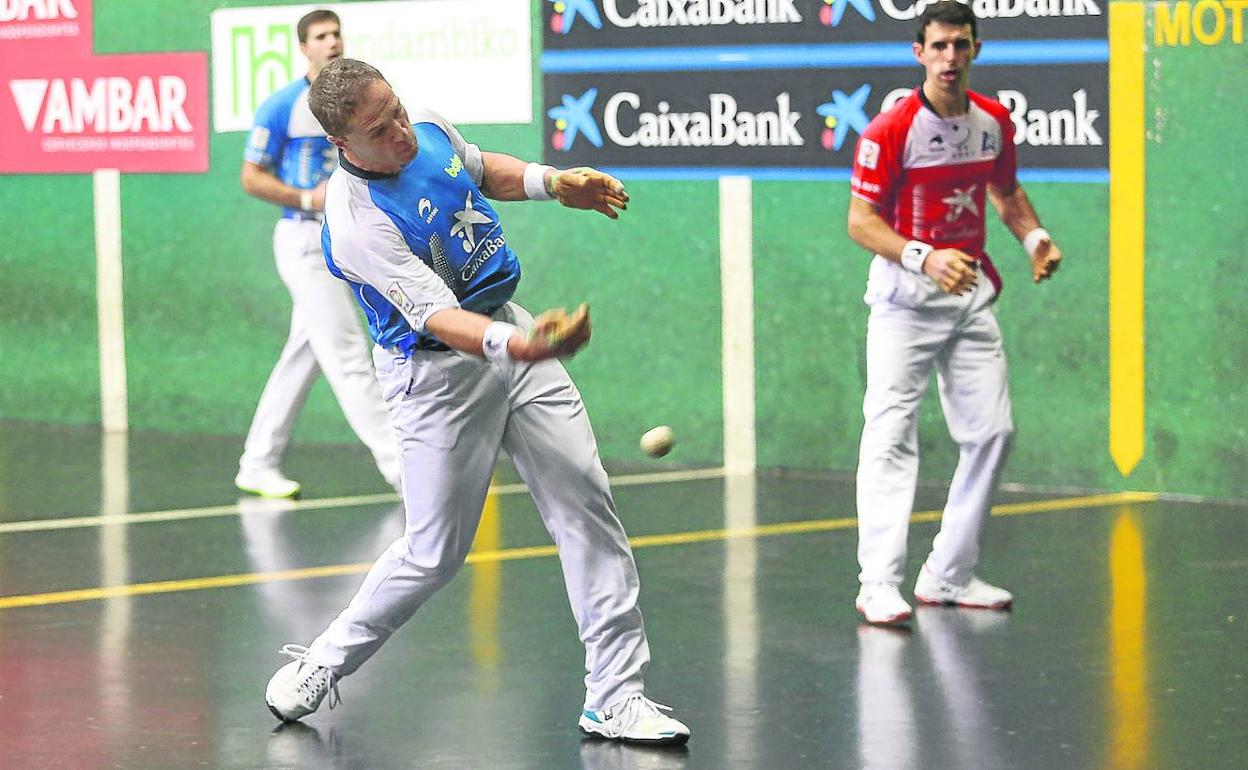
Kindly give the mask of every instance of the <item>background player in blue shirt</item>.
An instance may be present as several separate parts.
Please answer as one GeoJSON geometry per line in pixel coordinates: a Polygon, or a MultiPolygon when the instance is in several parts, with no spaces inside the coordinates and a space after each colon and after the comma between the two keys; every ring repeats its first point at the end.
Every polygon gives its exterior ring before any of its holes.
{"type": "Polygon", "coordinates": [[[302,17],[297,26],[300,49],[309,62],[309,74],[270,96],[257,111],[244,155],[241,177],[243,189],[251,195],[283,207],[282,217],[275,227],[273,243],[276,265],[293,301],[289,336],[263,391],[245,443],[236,484],[240,489],[270,497],[290,497],[300,492],[300,484],[285,477],[279,468],[297,416],[319,372],[323,372],[351,427],[371,451],[384,478],[397,489],[399,482],[397,448],[367,351],[369,346],[360,326],[358,312],[347,288],[327,271],[319,243],[326,180],[334,167],[337,154],[308,107],[308,86],[325,65],[343,54],[339,18],[330,10],[316,10],[302,17]]]}
{"type": "Polygon", "coordinates": [[[315,711],[341,678],[354,672],[462,566],[477,529],[497,455],[505,447],[529,490],[558,550],[569,600],[586,653],[586,696],[578,724],[583,731],[616,740],[650,743],[684,743],[690,731],[643,694],[649,649],[638,605],[639,579],[627,537],[615,513],[612,496],[580,394],[556,357],[573,353],[589,339],[588,321],[561,341],[533,331],[535,319],[510,300],[521,271],[487,196],[499,200],[556,199],[570,207],[595,209],[615,219],[628,199],[620,182],[593,170],[563,171],[480,150],[440,117],[426,112],[411,119],[380,72],[361,62],[342,58],[328,65],[313,84],[309,103],[342,155],[327,188],[323,243],[329,268],[351,285],[370,322],[378,377],[400,439],[406,530],[376,561],[350,604],[308,648],[289,644],[283,650],[297,659],[274,674],[265,693],[269,708],[282,720],[293,721],[315,711]]]}

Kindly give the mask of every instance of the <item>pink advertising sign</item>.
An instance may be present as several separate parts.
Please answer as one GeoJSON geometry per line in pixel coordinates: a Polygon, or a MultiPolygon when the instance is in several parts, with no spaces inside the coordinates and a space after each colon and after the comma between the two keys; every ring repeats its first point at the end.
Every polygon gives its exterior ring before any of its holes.
{"type": "Polygon", "coordinates": [[[104,168],[143,173],[199,173],[209,170],[207,52],[96,55],[92,53],[91,0],[0,0],[0,137],[0,173],[87,173],[104,168]]]}

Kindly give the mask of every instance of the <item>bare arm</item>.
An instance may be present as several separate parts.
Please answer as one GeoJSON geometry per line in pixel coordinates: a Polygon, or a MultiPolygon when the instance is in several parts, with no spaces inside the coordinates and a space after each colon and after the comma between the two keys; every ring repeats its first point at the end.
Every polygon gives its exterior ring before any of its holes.
{"type": "MultiPolygon", "coordinates": [[[[543,183],[547,193],[566,207],[595,210],[612,219],[618,219],[618,210],[626,210],[629,197],[620,181],[604,173],[588,168],[558,170],[547,167],[543,175],[543,183]]],[[[490,198],[507,201],[528,199],[524,185],[525,172],[529,164],[515,157],[500,153],[482,152],[483,174],[481,185],[482,192],[490,198]]]]}
{"type": "Polygon", "coordinates": [[[307,210],[318,211],[323,210],[325,189],[324,181],[314,189],[306,191],[286,184],[280,180],[266,167],[250,161],[243,161],[241,173],[241,184],[244,191],[249,195],[280,206],[296,209],[304,208],[302,198],[304,192],[311,193],[311,207],[307,210]]]}
{"type": "MultiPolygon", "coordinates": [[[[1022,185],[1015,182],[1012,189],[1006,190],[990,184],[987,189],[989,198],[1003,223],[1020,242],[1024,242],[1028,234],[1041,227],[1041,223],[1022,185]]],[[[1033,281],[1038,282],[1051,277],[1058,269],[1062,256],[1061,250],[1047,237],[1043,237],[1028,255],[1032,263],[1033,281]]]]}
{"type": "MultiPolygon", "coordinates": [[[[527,199],[524,189],[523,180],[527,163],[513,156],[501,153],[482,151],[482,158],[484,171],[481,189],[486,196],[495,200],[508,201],[523,200],[527,199]]],[[[551,169],[546,172],[546,185],[555,170],[551,169]]]]}
{"type": "Polygon", "coordinates": [[[900,262],[901,253],[908,241],[895,231],[880,215],[876,206],[858,197],[851,196],[849,205],[847,227],[849,236],[859,245],[894,262],[900,262]]]}
{"type": "MultiPolygon", "coordinates": [[[[884,220],[875,205],[855,196],[851,196],[848,214],[847,228],[850,236],[859,245],[892,261],[902,264],[902,255],[909,242],[884,220]]],[[[977,274],[970,256],[957,249],[937,249],[930,252],[922,264],[922,271],[938,284],[942,290],[952,294],[963,294],[975,286],[977,274]]]]}
{"type": "MultiPolygon", "coordinates": [[[[485,356],[483,341],[487,329],[493,321],[489,316],[457,308],[446,308],[430,315],[425,324],[425,330],[434,335],[445,344],[457,350],[479,356],[485,356]]],[[[535,361],[558,357],[571,356],[589,340],[590,334],[589,324],[586,322],[583,332],[561,340],[552,345],[546,336],[538,335],[527,337],[513,333],[507,344],[508,354],[511,358],[521,361],[535,361]]]]}
{"type": "Polygon", "coordinates": [[[1003,223],[1020,242],[1030,232],[1041,225],[1033,207],[1022,186],[1016,182],[1012,190],[1007,191],[990,184],[987,189],[989,198],[1003,223]]]}

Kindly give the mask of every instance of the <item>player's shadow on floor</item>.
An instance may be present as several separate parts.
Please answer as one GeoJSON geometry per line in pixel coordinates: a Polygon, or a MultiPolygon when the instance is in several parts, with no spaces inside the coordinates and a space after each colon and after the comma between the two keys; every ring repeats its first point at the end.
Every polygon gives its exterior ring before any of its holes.
{"type": "Polygon", "coordinates": [[[595,737],[584,737],[580,745],[580,754],[583,770],[683,770],[690,767],[688,758],[689,750],[687,745],[673,746],[658,746],[630,745],[595,737]]]}

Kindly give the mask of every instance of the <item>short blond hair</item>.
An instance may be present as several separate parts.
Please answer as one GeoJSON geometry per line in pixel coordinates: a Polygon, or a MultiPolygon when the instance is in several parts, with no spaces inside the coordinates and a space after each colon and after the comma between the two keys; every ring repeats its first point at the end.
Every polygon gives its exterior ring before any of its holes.
{"type": "Polygon", "coordinates": [[[313,82],[309,92],[309,105],[313,114],[327,133],[332,136],[341,136],[345,135],[370,83],[377,81],[387,82],[379,70],[362,61],[346,58],[339,58],[331,61],[321,71],[313,82]]]}

